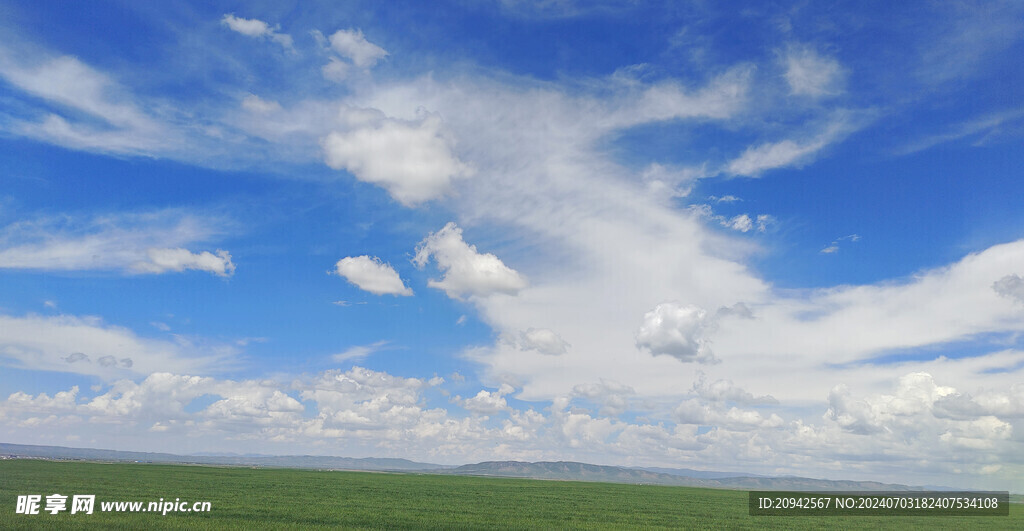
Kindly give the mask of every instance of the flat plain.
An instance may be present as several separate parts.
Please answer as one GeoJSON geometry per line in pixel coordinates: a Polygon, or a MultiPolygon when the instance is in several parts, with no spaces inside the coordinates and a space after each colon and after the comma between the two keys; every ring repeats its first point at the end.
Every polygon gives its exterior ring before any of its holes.
{"type": "Polygon", "coordinates": [[[283,469],[32,460],[0,460],[0,529],[89,529],[93,528],[160,529],[269,529],[347,528],[368,529],[592,529],[596,528],[755,529],[1024,529],[1024,506],[1012,503],[1008,517],[810,517],[749,516],[746,491],[588,482],[456,476],[283,469]],[[15,514],[17,496],[33,494],[45,495],[96,495],[94,514],[15,514]],[[101,502],[124,501],[152,502],[162,498],[190,503],[208,501],[212,510],[202,513],[101,512],[101,502]]]}

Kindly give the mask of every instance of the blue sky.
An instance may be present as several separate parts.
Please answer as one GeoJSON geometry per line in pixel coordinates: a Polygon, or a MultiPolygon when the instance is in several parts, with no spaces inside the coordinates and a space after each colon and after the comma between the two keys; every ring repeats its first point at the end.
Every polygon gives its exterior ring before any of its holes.
{"type": "Polygon", "coordinates": [[[1022,47],[1024,11],[1014,2],[940,2],[903,7],[880,3],[667,3],[482,1],[365,3],[0,4],[0,398],[0,422],[9,442],[156,451],[393,456],[447,464],[498,459],[561,460],[1023,490],[1024,261],[1022,47]]]}

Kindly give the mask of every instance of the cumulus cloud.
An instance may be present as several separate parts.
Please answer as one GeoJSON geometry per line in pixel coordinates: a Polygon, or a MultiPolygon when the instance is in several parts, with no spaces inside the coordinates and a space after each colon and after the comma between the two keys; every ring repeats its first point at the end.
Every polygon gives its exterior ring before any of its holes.
{"type": "Polygon", "coordinates": [[[637,394],[633,387],[605,379],[601,379],[598,383],[575,384],[572,391],[573,395],[585,398],[601,405],[600,414],[614,416],[620,415],[629,409],[630,398],[637,394]]]}
{"type": "Polygon", "coordinates": [[[638,348],[646,349],[654,355],[668,355],[685,362],[694,362],[706,363],[715,361],[710,348],[710,341],[704,336],[710,327],[711,323],[706,311],[698,307],[670,302],[660,304],[650,311],[644,314],[642,323],[636,334],[636,344],[638,348]]]}
{"type": "Polygon", "coordinates": [[[336,52],[342,56],[351,60],[354,65],[360,68],[372,67],[379,61],[388,55],[384,49],[368,41],[361,30],[351,28],[347,30],[338,30],[329,37],[330,46],[336,52]]]}
{"type": "Polygon", "coordinates": [[[431,287],[444,290],[449,297],[458,298],[466,296],[485,297],[498,293],[514,295],[527,286],[527,280],[516,271],[510,268],[494,255],[490,253],[479,254],[475,245],[469,245],[463,240],[462,231],[454,222],[449,222],[440,230],[427,236],[417,247],[413,263],[421,268],[433,257],[438,267],[444,274],[441,280],[432,279],[427,283],[431,287]]]}
{"type": "Polygon", "coordinates": [[[754,230],[760,233],[765,233],[776,221],[773,216],[766,214],[757,215],[753,218],[748,214],[742,214],[729,218],[719,214],[715,214],[710,205],[703,204],[689,206],[690,211],[703,218],[716,222],[722,226],[739,232],[746,233],[754,230]]]}
{"type": "Polygon", "coordinates": [[[410,288],[406,287],[396,271],[388,264],[383,263],[379,258],[364,255],[355,257],[346,257],[336,262],[336,273],[361,289],[377,295],[385,295],[410,296],[414,293],[410,288]]]}
{"type": "Polygon", "coordinates": [[[408,207],[442,196],[448,189],[452,179],[469,176],[469,168],[453,154],[454,141],[443,131],[441,121],[437,116],[429,115],[417,121],[405,121],[382,118],[373,123],[344,132],[332,132],[321,140],[325,163],[332,168],[346,170],[362,181],[382,186],[396,201],[408,207]]]}
{"type": "Polygon", "coordinates": [[[933,412],[937,417],[963,420],[967,420],[990,416],[995,416],[1002,419],[1017,419],[1024,418],[1024,384],[1012,385],[1007,391],[997,390],[986,390],[974,396],[957,392],[944,395],[938,398],[934,403],[933,412]]]}
{"type": "Polygon", "coordinates": [[[791,94],[816,98],[821,97],[838,95],[842,90],[843,70],[835,59],[822,56],[809,46],[791,45],[786,51],[783,57],[783,61],[785,68],[785,78],[790,87],[791,94]]]}
{"type": "Polygon", "coordinates": [[[457,397],[456,400],[462,407],[474,413],[485,415],[492,415],[510,409],[504,396],[513,392],[514,388],[507,384],[502,384],[498,390],[494,391],[481,390],[478,394],[471,398],[463,399],[457,397]]]}
{"type": "Polygon", "coordinates": [[[734,406],[727,409],[721,404],[714,402],[706,402],[695,398],[682,401],[673,411],[675,421],[685,424],[719,426],[739,431],[747,431],[761,428],[768,429],[781,427],[784,423],[783,419],[774,413],[766,417],[754,410],[744,410],[734,406]]]}
{"type": "MultiPolygon", "coordinates": [[[[842,430],[858,435],[871,435],[886,443],[894,443],[922,451],[928,447],[941,454],[957,453],[965,450],[1008,451],[1003,442],[1011,440],[1013,425],[993,413],[1020,413],[1008,409],[1002,404],[992,409],[993,403],[984,406],[961,394],[954,387],[937,385],[929,373],[912,373],[901,377],[893,393],[856,398],[846,386],[837,386],[829,395],[829,407],[824,418],[836,423],[842,430]]],[[[998,393],[991,393],[987,399],[998,393]]]]}
{"type": "Polygon", "coordinates": [[[726,226],[735,230],[742,232],[747,232],[754,228],[754,221],[746,214],[742,214],[734,217],[727,222],[726,226]]]}
{"type": "Polygon", "coordinates": [[[266,22],[256,19],[248,19],[237,17],[233,14],[226,14],[221,18],[221,23],[225,25],[231,30],[246,36],[254,38],[265,38],[277,43],[287,50],[293,50],[293,40],[291,36],[286,34],[278,33],[279,26],[272,27],[266,22]]]}
{"type": "Polygon", "coordinates": [[[45,219],[15,223],[0,231],[0,268],[52,270],[103,270],[118,269],[133,273],[164,273],[172,271],[196,270],[209,272],[221,276],[230,276],[236,270],[227,251],[193,253],[179,246],[209,239],[215,234],[214,226],[222,222],[167,211],[99,217],[87,221],[68,218],[45,219]]]}
{"type": "Polygon", "coordinates": [[[992,390],[972,399],[934,381],[928,374],[908,374],[897,383],[895,393],[857,397],[843,388],[832,395],[831,408],[820,425],[785,421],[772,411],[734,406],[753,397],[730,382],[697,382],[694,395],[676,403],[661,421],[627,421],[594,415],[572,404],[574,397],[602,404],[602,416],[626,412],[635,396],[632,387],[608,380],[575,386],[572,396],[556,397],[544,411],[515,409],[506,398],[516,389],[508,384],[451,401],[472,414],[466,417],[426,405],[427,398],[444,380],[405,378],[356,366],[346,371],[330,370],[286,384],[269,380],[231,380],[157,372],[138,382],[120,379],[104,389],[94,388],[95,396],[83,396],[78,387],[34,395],[16,391],[0,403],[0,426],[31,429],[36,444],[59,441],[70,429],[106,447],[119,438],[157,433],[156,448],[202,437],[210,450],[270,451],[273,447],[312,452],[326,444],[357,455],[397,456],[446,463],[491,459],[595,461],[597,456],[609,456],[637,466],[666,466],[700,462],[703,467],[749,473],[787,474],[815,464],[829,476],[879,480],[879,470],[889,470],[896,482],[919,481],[914,473],[950,459],[964,473],[1005,478],[1014,486],[1013,462],[1016,446],[1011,425],[991,408],[1008,413],[1003,399],[1015,397],[1020,414],[1021,386],[992,390]],[[952,398],[970,400],[972,410],[961,407],[956,419],[941,414],[942,405],[952,398]],[[908,459],[918,464],[908,470],[908,459]],[[1010,466],[1002,473],[996,465],[1010,466]]]}
{"type": "Polygon", "coordinates": [[[720,379],[709,383],[704,372],[698,372],[698,380],[694,383],[693,390],[699,397],[715,402],[724,402],[749,405],[778,404],[778,400],[769,395],[756,396],[735,385],[730,379],[720,379]]]}
{"type": "Polygon", "coordinates": [[[218,249],[215,254],[205,251],[198,253],[194,253],[182,248],[168,249],[147,249],[146,254],[146,260],[137,262],[131,266],[134,270],[146,273],[161,274],[169,271],[180,272],[187,270],[196,270],[209,272],[225,278],[234,274],[235,267],[228,252],[218,249]]]}

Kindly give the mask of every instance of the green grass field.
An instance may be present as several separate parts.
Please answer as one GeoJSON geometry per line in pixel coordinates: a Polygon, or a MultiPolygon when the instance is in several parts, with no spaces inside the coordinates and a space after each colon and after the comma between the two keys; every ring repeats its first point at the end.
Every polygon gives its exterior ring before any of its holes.
{"type": "Polygon", "coordinates": [[[1013,504],[1009,517],[752,517],[747,514],[747,492],[677,487],[454,476],[195,466],[6,460],[0,462],[0,529],[146,528],[231,529],[380,528],[488,528],[553,529],[578,528],[773,529],[880,529],[1024,529],[1024,506],[1013,504]],[[45,495],[96,494],[95,514],[15,514],[17,495],[36,494],[45,495]],[[160,498],[211,502],[210,513],[154,513],[100,512],[101,501],[156,501],[160,498]]]}

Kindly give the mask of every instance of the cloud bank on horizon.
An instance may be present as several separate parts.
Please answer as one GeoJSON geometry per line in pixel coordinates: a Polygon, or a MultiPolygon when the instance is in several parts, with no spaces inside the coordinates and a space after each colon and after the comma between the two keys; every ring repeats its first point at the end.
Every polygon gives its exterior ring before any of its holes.
{"type": "Polygon", "coordinates": [[[13,2],[0,26],[0,147],[8,162],[0,202],[0,423],[11,442],[179,452],[239,451],[400,457],[446,463],[496,459],[573,460],[1024,491],[1024,211],[1020,210],[1024,108],[1016,59],[1023,50],[1024,9],[1014,2],[875,9],[748,5],[735,11],[695,3],[671,10],[657,5],[506,2],[412,6],[306,4],[292,12],[256,2],[244,11],[210,4],[98,9],[84,26],[78,5],[59,10],[13,2]]]}

